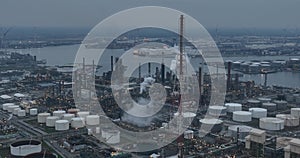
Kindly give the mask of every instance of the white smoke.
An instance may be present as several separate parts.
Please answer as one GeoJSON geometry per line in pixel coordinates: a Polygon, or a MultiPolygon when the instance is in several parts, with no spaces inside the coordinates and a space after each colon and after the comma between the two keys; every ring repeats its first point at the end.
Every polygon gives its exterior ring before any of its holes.
{"type": "MultiPolygon", "coordinates": [[[[126,112],[125,111],[122,117],[122,121],[128,123],[135,125],[139,127],[143,127],[150,126],[152,121],[155,117],[155,116],[144,117],[140,117],[131,115],[126,112]]],[[[148,99],[143,98],[139,98],[137,102],[138,102],[139,105],[135,105],[135,103],[131,109],[129,109],[129,113],[133,113],[138,114],[139,113],[145,114],[149,114],[149,110],[148,112],[145,108],[140,108],[138,107],[143,105],[146,106],[152,106],[151,102],[150,105],[145,105],[147,104],[151,101],[148,99]]]]}
{"type": "Polygon", "coordinates": [[[144,78],[144,80],[140,85],[140,94],[141,94],[146,91],[146,87],[152,85],[155,81],[155,79],[151,77],[146,77],[148,78],[144,78]]]}

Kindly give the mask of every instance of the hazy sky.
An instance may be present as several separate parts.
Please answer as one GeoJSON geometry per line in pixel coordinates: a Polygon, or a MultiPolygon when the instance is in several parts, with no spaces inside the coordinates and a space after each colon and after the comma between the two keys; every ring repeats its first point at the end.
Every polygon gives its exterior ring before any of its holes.
{"type": "Polygon", "coordinates": [[[296,0],[0,0],[0,26],[18,26],[57,27],[92,27],[108,16],[122,10],[134,7],[147,5],[158,6],[162,6],[180,10],[196,18],[200,23],[206,27],[214,27],[255,28],[292,28],[290,29],[300,28],[300,1],[296,0]]]}

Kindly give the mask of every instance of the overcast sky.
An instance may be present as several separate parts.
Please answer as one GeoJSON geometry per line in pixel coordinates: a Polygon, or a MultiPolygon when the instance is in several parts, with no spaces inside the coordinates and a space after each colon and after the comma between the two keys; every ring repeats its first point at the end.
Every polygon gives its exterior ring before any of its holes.
{"type": "Polygon", "coordinates": [[[300,28],[300,1],[296,0],[0,0],[0,26],[13,26],[58,27],[92,27],[98,23],[103,19],[119,11],[133,7],[149,5],[156,6],[162,6],[177,9],[190,15],[199,21],[203,25],[206,27],[213,27],[252,28],[284,28],[291,29],[300,28]]]}

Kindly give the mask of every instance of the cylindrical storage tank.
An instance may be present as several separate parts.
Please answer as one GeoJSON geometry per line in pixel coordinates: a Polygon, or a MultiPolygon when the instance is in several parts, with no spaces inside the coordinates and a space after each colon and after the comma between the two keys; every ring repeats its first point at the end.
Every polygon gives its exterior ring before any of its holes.
{"type": "Polygon", "coordinates": [[[184,133],[184,138],[187,139],[193,139],[194,137],[194,131],[190,130],[186,130],[184,133]]]}
{"type": "MultiPolygon", "coordinates": [[[[193,120],[196,116],[196,114],[192,112],[183,112],[182,114],[183,120],[182,118],[183,125],[187,125],[191,124],[193,120]]],[[[180,114],[178,112],[174,114],[174,116],[178,116],[180,114]]]]}
{"type": "Polygon", "coordinates": [[[88,135],[92,135],[93,134],[92,129],[87,129],[88,133],[88,135]]]}
{"type": "Polygon", "coordinates": [[[271,102],[271,98],[259,97],[261,98],[256,99],[258,100],[262,103],[266,103],[271,102]]]}
{"type": "Polygon", "coordinates": [[[76,116],[73,114],[64,114],[63,117],[64,120],[68,120],[70,123],[72,119],[73,118],[76,116]]]}
{"type": "Polygon", "coordinates": [[[233,113],[233,118],[232,116],[233,121],[242,122],[248,122],[252,121],[252,114],[251,112],[241,111],[236,111],[234,112],[233,113]]]}
{"type": "Polygon", "coordinates": [[[100,117],[97,115],[90,115],[86,116],[86,124],[89,125],[98,125],[100,122],[100,117]]]}
{"type": "Polygon", "coordinates": [[[247,99],[247,105],[250,107],[260,107],[261,106],[261,102],[258,100],[253,99],[249,99],[248,101],[247,99]]]}
{"type": "Polygon", "coordinates": [[[48,118],[47,116],[46,122],[46,126],[49,127],[54,127],[57,120],[59,120],[59,117],[55,116],[49,116],[48,118]]]}
{"type": "Polygon", "coordinates": [[[276,131],[284,129],[284,120],[278,118],[270,117],[266,117],[264,118],[260,118],[259,125],[260,128],[267,130],[276,131]]]}
{"type": "Polygon", "coordinates": [[[250,108],[249,110],[252,114],[252,118],[260,118],[267,117],[267,109],[261,108],[250,108]]]}
{"type": "Polygon", "coordinates": [[[74,118],[72,118],[71,121],[71,127],[76,128],[81,128],[85,126],[85,122],[84,118],[76,117],[74,118]]]}
{"type": "Polygon", "coordinates": [[[3,105],[2,103],[2,109],[4,110],[8,110],[6,109],[10,106],[16,105],[13,103],[4,103],[3,105]]]}
{"type": "Polygon", "coordinates": [[[98,134],[100,133],[100,127],[96,127],[95,129],[95,133],[98,134]]]}
{"type": "Polygon", "coordinates": [[[205,118],[198,121],[201,123],[201,128],[205,130],[206,129],[210,129],[210,131],[205,131],[208,132],[217,133],[221,131],[223,127],[222,128],[223,122],[223,121],[219,119],[209,118],[205,118]]]}
{"type": "Polygon", "coordinates": [[[13,109],[13,113],[14,115],[18,115],[18,111],[22,109],[18,107],[18,108],[13,109]]]}
{"type": "Polygon", "coordinates": [[[17,117],[25,117],[26,115],[26,111],[24,110],[19,110],[17,115],[19,116],[17,117]]]}
{"type": "Polygon", "coordinates": [[[63,116],[66,112],[62,110],[57,110],[59,111],[54,111],[53,114],[53,116],[58,116],[56,117],[62,118],[63,116]]]}
{"type": "Polygon", "coordinates": [[[50,113],[39,113],[38,116],[38,123],[46,123],[47,116],[48,118],[50,115],[50,113]]]}
{"type": "Polygon", "coordinates": [[[274,103],[262,103],[262,108],[268,109],[267,110],[268,112],[272,112],[276,111],[277,107],[278,106],[274,103]]]}
{"type": "Polygon", "coordinates": [[[86,116],[90,115],[90,112],[86,111],[81,111],[77,113],[77,116],[82,118],[86,119],[86,116]]]}
{"type": "Polygon", "coordinates": [[[232,125],[228,127],[228,134],[232,137],[236,138],[237,136],[238,131],[239,133],[239,138],[237,139],[245,139],[245,137],[249,135],[249,133],[252,129],[252,127],[241,125],[232,125]]]}
{"type": "Polygon", "coordinates": [[[105,127],[101,129],[101,137],[105,139],[107,137],[107,133],[110,129],[106,127],[105,129],[105,127]]]}
{"type": "Polygon", "coordinates": [[[295,117],[300,118],[300,108],[291,108],[291,115],[295,117]]]}
{"type": "Polygon", "coordinates": [[[10,151],[11,155],[15,156],[19,156],[21,157],[26,156],[30,154],[37,153],[41,152],[42,148],[42,143],[40,141],[36,140],[22,140],[11,144],[10,147],[10,151]]]}
{"type": "Polygon", "coordinates": [[[30,108],[29,114],[32,116],[36,116],[38,112],[38,109],[36,108],[32,108],[31,110],[30,108]]]}
{"type": "Polygon", "coordinates": [[[10,105],[12,106],[8,106],[7,109],[8,112],[13,113],[13,110],[16,108],[21,108],[17,105],[10,105]]]}
{"type": "Polygon", "coordinates": [[[67,120],[57,120],[55,123],[55,130],[60,131],[62,131],[69,130],[69,121],[67,120]]]}
{"type": "Polygon", "coordinates": [[[110,130],[108,131],[107,132],[106,137],[105,139],[108,144],[116,144],[120,142],[120,131],[118,130],[110,130]]]}
{"type": "Polygon", "coordinates": [[[293,116],[288,114],[277,114],[276,117],[277,118],[284,120],[284,125],[290,127],[300,126],[299,125],[299,118],[293,116]]]}
{"type": "Polygon", "coordinates": [[[75,115],[81,110],[79,109],[68,109],[68,113],[72,114],[76,114],[75,115]]]}
{"type": "Polygon", "coordinates": [[[209,106],[208,111],[209,115],[214,116],[225,116],[226,114],[226,107],[222,106],[209,106]]]}
{"type": "Polygon", "coordinates": [[[241,111],[242,109],[242,104],[236,103],[226,103],[225,106],[227,108],[227,112],[231,112],[230,113],[237,111],[241,111]]]}
{"type": "Polygon", "coordinates": [[[273,101],[277,106],[277,110],[282,110],[287,108],[287,102],[283,100],[275,100],[273,101]]]}

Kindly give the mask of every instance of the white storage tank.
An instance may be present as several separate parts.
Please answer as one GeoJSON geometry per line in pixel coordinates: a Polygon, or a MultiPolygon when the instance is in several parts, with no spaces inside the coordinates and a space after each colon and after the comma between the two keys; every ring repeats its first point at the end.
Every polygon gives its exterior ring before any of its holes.
{"type": "Polygon", "coordinates": [[[69,121],[65,120],[57,120],[55,123],[55,130],[60,131],[70,130],[69,129],[69,121]]]}
{"type": "Polygon", "coordinates": [[[230,113],[237,111],[241,111],[242,109],[242,104],[236,103],[226,103],[225,106],[227,108],[227,112],[231,112],[230,113]]]}
{"type": "Polygon", "coordinates": [[[59,117],[55,116],[49,116],[48,118],[47,116],[46,122],[46,126],[49,127],[54,127],[57,120],[59,120],[59,117]]]}
{"type": "Polygon", "coordinates": [[[258,100],[262,103],[266,103],[271,102],[271,98],[259,97],[261,98],[256,99],[258,100]]]}
{"type": "Polygon", "coordinates": [[[81,128],[85,126],[85,122],[84,118],[78,117],[74,117],[76,118],[72,118],[71,121],[71,127],[76,128],[81,128]]]}
{"type": "Polygon", "coordinates": [[[53,116],[58,116],[56,117],[62,118],[63,116],[66,112],[62,110],[57,110],[59,111],[54,111],[53,114],[53,116]]]}
{"type": "Polygon", "coordinates": [[[75,117],[75,114],[64,114],[63,117],[64,120],[68,120],[70,123],[72,119],[73,118],[75,117]]]}
{"type": "Polygon", "coordinates": [[[252,113],[252,118],[260,118],[267,117],[267,109],[261,108],[250,108],[249,111],[250,112],[252,113]]]}
{"type": "Polygon", "coordinates": [[[38,109],[36,108],[32,108],[31,110],[30,108],[29,114],[32,116],[36,116],[38,112],[38,109]]]}
{"type": "Polygon", "coordinates": [[[291,108],[291,115],[295,117],[300,118],[300,108],[291,108]]]}
{"type": "Polygon", "coordinates": [[[237,137],[238,129],[239,131],[239,138],[237,139],[245,139],[245,137],[249,135],[249,134],[252,129],[253,128],[248,126],[242,125],[232,125],[228,127],[228,134],[232,137],[236,138],[237,137]]]}
{"type": "Polygon", "coordinates": [[[187,139],[193,139],[194,137],[194,131],[190,130],[186,130],[184,133],[184,138],[187,139]]]}
{"type": "Polygon", "coordinates": [[[22,109],[18,107],[18,108],[13,109],[13,113],[14,115],[18,115],[18,111],[22,109]]]}
{"type": "Polygon", "coordinates": [[[2,109],[4,110],[8,110],[6,109],[10,106],[16,105],[13,103],[4,103],[3,105],[2,103],[2,109]]]}
{"type": "Polygon", "coordinates": [[[95,129],[95,133],[98,134],[100,134],[100,127],[96,127],[95,129]]]}
{"type": "Polygon", "coordinates": [[[105,139],[108,144],[116,144],[120,142],[120,131],[118,130],[111,130],[107,131],[105,139]]]}
{"type": "Polygon", "coordinates": [[[50,115],[50,113],[39,113],[38,116],[38,123],[46,123],[47,116],[48,118],[50,115]]]}
{"type": "Polygon", "coordinates": [[[35,140],[22,140],[11,144],[10,147],[10,151],[11,155],[16,156],[17,156],[21,157],[26,156],[30,154],[37,153],[41,152],[42,148],[42,144],[41,141],[35,140]]]}
{"type": "Polygon", "coordinates": [[[267,110],[268,112],[272,112],[276,111],[277,107],[278,106],[274,103],[270,103],[272,102],[268,103],[262,103],[262,108],[268,109],[267,110]]]}
{"type": "MultiPolygon", "coordinates": [[[[192,112],[183,112],[182,114],[183,120],[182,118],[183,125],[186,125],[184,126],[191,124],[193,120],[196,116],[196,114],[192,112]]],[[[174,114],[174,116],[178,116],[180,114],[178,112],[174,114]]]]}
{"type": "Polygon", "coordinates": [[[13,110],[16,108],[21,108],[17,105],[10,105],[12,106],[8,106],[7,109],[8,112],[13,113],[13,110]]]}
{"type": "Polygon", "coordinates": [[[287,108],[287,102],[283,100],[275,100],[273,101],[277,106],[277,110],[282,110],[287,108]]]}
{"type": "Polygon", "coordinates": [[[263,118],[260,118],[259,125],[260,128],[267,130],[276,131],[284,129],[284,120],[278,118],[272,117],[267,117],[263,118]]]}
{"type": "Polygon", "coordinates": [[[208,111],[209,115],[214,116],[226,116],[226,107],[222,106],[209,106],[208,111]]]}
{"type": "Polygon", "coordinates": [[[241,111],[235,111],[234,113],[233,111],[233,115],[232,117],[233,121],[242,122],[248,122],[252,121],[252,114],[251,112],[241,111]]]}
{"type": "Polygon", "coordinates": [[[88,133],[88,135],[92,135],[93,134],[92,129],[88,128],[90,129],[87,129],[88,133]]]}
{"type": "Polygon", "coordinates": [[[17,115],[19,116],[17,117],[25,117],[26,115],[26,111],[24,110],[19,110],[17,115]]]}
{"type": "Polygon", "coordinates": [[[77,116],[82,118],[86,119],[87,116],[90,115],[90,112],[86,111],[81,111],[77,113],[77,116]]]}
{"type": "Polygon", "coordinates": [[[284,125],[288,127],[292,127],[299,126],[299,118],[293,116],[288,114],[277,114],[276,117],[277,118],[284,120],[284,125]]]}
{"type": "Polygon", "coordinates": [[[247,101],[247,105],[250,107],[260,107],[261,106],[261,102],[258,100],[254,99],[250,99],[248,100],[247,101]]]}
{"type": "Polygon", "coordinates": [[[98,125],[100,122],[100,117],[97,115],[90,115],[86,116],[86,124],[89,125],[98,125]]]}
{"type": "Polygon", "coordinates": [[[221,131],[223,127],[222,128],[223,124],[223,121],[219,119],[211,118],[205,118],[198,121],[201,123],[201,128],[205,130],[207,129],[211,129],[209,131],[205,131],[208,132],[217,133],[221,131]]]}

